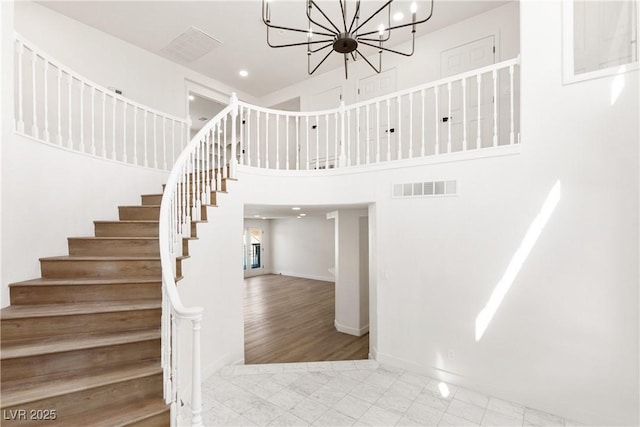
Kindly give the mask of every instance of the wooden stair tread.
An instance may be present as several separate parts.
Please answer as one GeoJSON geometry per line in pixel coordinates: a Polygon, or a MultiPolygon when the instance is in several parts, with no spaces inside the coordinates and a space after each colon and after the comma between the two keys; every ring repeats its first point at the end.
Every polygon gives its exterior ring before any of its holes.
{"type": "Polygon", "coordinates": [[[0,316],[2,320],[42,317],[86,314],[103,313],[125,311],[142,310],[157,309],[161,308],[161,302],[154,300],[136,300],[138,301],[93,302],[62,304],[20,305],[11,305],[0,310],[0,316]]]}
{"type": "Polygon", "coordinates": [[[81,414],[68,418],[65,423],[68,425],[79,426],[112,426],[116,427],[130,425],[144,420],[153,416],[161,414],[170,410],[169,406],[165,404],[162,398],[148,399],[142,399],[130,404],[104,407],[97,411],[92,411],[88,414],[81,414]]]}
{"type": "Polygon", "coordinates": [[[32,286],[42,286],[87,285],[99,285],[122,284],[133,284],[156,283],[160,283],[162,279],[145,276],[137,278],[135,277],[111,278],[113,277],[81,278],[39,278],[10,284],[9,287],[32,286]]]}
{"type": "Polygon", "coordinates": [[[27,382],[23,379],[16,381],[8,381],[3,383],[2,394],[2,407],[9,407],[75,392],[158,374],[163,373],[158,361],[147,361],[124,366],[120,366],[110,369],[69,376],[53,380],[49,379],[42,383],[37,382],[27,382]]]}
{"type": "MultiPolygon", "coordinates": [[[[136,240],[151,241],[155,240],[158,241],[159,237],[132,236],[81,236],[79,237],[70,237],[67,239],[80,240],[88,240],[111,241],[119,241],[136,240]]],[[[198,237],[183,237],[183,239],[192,240],[198,240],[198,237]]]]}
{"type": "Polygon", "coordinates": [[[40,261],[131,261],[154,260],[160,260],[159,256],[154,257],[152,256],[143,256],[139,257],[125,256],[82,256],[66,255],[64,256],[60,256],[48,257],[40,258],[40,261]]]}
{"type": "Polygon", "coordinates": [[[4,360],[21,357],[26,357],[45,354],[60,353],[70,351],[102,347],[135,342],[154,340],[160,338],[160,330],[154,329],[152,330],[143,330],[109,333],[101,333],[81,335],[72,335],[60,337],[54,337],[47,339],[42,338],[3,343],[0,359],[4,360]]]}

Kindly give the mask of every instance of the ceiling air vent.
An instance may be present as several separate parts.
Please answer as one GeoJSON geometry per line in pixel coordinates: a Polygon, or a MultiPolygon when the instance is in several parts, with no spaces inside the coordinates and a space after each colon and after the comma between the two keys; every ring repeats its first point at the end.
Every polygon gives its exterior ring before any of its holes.
{"type": "Polygon", "coordinates": [[[222,42],[208,34],[197,28],[192,26],[177,37],[165,47],[161,49],[161,53],[166,57],[177,62],[190,63],[203,56],[222,44],[222,42]]]}

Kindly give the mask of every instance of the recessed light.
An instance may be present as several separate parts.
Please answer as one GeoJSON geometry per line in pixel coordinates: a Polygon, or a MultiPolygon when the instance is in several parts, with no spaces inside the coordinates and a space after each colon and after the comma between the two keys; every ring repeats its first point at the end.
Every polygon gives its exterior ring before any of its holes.
{"type": "Polygon", "coordinates": [[[400,21],[404,18],[404,14],[401,12],[396,12],[393,16],[394,21],[400,21]]]}
{"type": "Polygon", "coordinates": [[[300,215],[301,217],[305,217],[307,215],[305,213],[301,213],[300,215]]]}
{"type": "Polygon", "coordinates": [[[239,75],[242,77],[247,77],[249,73],[248,72],[248,71],[243,69],[239,71],[239,75]]]}
{"type": "Polygon", "coordinates": [[[189,95],[188,97],[189,101],[193,101],[195,100],[195,96],[193,95],[189,95]]]}
{"type": "Polygon", "coordinates": [[[298,216],[295,218],[300,219],[302,218],[302,216],[298,216]]]}
{"type": "Polygon", "coordinates": [[[254,215],[254,218],[259,218],[262,216],[258,215],[254,215]]]}
{"type": "Polygon", "coordinates": [[[298,207],[292,207],[292,210],[297,211],[298,211],[302,208],[298,207]]]}

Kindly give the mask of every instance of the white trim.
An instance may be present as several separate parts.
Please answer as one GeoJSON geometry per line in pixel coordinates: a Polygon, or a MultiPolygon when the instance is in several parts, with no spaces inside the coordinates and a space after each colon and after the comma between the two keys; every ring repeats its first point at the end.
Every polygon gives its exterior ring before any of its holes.
{"type": "Polygon", "coordinates": [[[334,320],[334,325],[337,331],[340,332],[360,337],[368,332],[369,332],[369,325],[366,325],[358,329],[342,325],[336,320],[334,320]]]}
{"type": "MultiPolygon", "coordinates": [[[[573,17],[573,0],[562,0],[562,62],[563,84],[567,85],[594,79],[636,71],[640,69],[640,63],[637,57],[635,62],[614,66],[603,69],[582,73],[576,75],[574,69],[574,52],[573,48],[574,44],[573,33],[574,24],[573,17]]],[[[638,43],[637,39],[640,34],[638,27],[638,22],[640,22],[640,8],[636,2],[636,44],[638,43]]]]}

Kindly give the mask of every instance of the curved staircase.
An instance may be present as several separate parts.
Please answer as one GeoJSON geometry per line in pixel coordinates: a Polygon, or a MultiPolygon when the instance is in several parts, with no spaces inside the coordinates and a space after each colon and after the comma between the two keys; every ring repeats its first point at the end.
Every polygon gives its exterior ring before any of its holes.
{"type": "MultiPolygon", "coordinates": [[[[161,426],[170,424],[169,406],[163,400],[163,373],[160,365],[161,351],[161,306],[162,292],[158,229],[161,194],[141,195],[141,206],[119,206],[119,221],[95,221],[95,236],[68,238],[69,255],[40,259],[42,278],[10,284],[10,306],[1,310],[1,392],[2,426],[55,424],[69,426],[161,426]]],[[[196,238],[196,220],[191,225],[191,238],[183,240],[183,256],[176,260],[176,275],[180,278],[182,261],[188,257],[188,241],[196,238]]],[[[216,206],[216,192],[211,192],[211,206],[216,206]]],[[[207,208],[202,206],[202,222],[206,222],[207,208]]],[[[223,193],[227,184],[223,181],[223,193]]]]}

